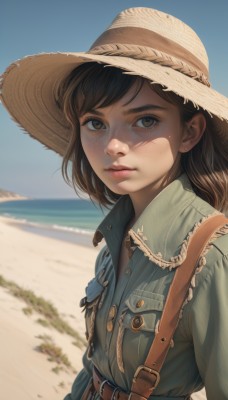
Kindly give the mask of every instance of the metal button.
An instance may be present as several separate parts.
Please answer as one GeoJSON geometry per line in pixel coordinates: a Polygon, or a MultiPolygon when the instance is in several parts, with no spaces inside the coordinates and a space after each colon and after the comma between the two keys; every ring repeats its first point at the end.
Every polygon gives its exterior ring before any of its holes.
{"type": "Polygon", "coordinates": [[[107,329],[108,332],[112,332],[114,325],[113,321],[115,317],[117,312],[117,308],[116,305],[112,305],[110,309],[108,314],[107,329]]]}
{"type": "Polygon", "coordinates": [[[112,225],[110,224],[106,226],[107,230],[111,231],[110,230],[112,229],[112,225]]]}
{"type": "Polygon", "coordinates": [[[136,308],[140,308],[144,305],[145,301],[143,299],[139,299],[141,300],[138,300],[136,304],[136,308]]]}
{"type": "Polygon", "coordinates": [[[109,319],[114,319],[116,314],[116,306],[114,305],[110,308],[109,313],[109,319]]]}
{"type": "Polygon", "coordinates": [[[138,330],[143,324],[143,317],[140,315],[136,315],[138,316],[133,317],[131,325],[132,325],[132,329],[134,330],[138,330]]]}
{"type": "Polygon", "coordinates": [[[107,330],[108,332],[112,332],[113,328],[113,321],[111,320],[110,319],[107,323],[107,330]]]}

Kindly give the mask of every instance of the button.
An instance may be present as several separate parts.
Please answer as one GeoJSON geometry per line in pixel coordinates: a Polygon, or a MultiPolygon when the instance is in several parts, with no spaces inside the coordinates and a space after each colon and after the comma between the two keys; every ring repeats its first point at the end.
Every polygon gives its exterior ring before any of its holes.
{"type": "Polygon", "coordinates": [[[143,299],[139,299],[141,300],[138,300],[136,304],[136,308],[140,308],[144,305],[145,301],[143,299]]]}
{"type": "Polygon", "coordinates": [[[110,319],[107,323],[107,330],[108,332],[112,332],[113,328],[113,321],[111,320],[110,319]]]}
{"type": "Polygon", "coordinates": [[[131,322],[132,328],[134,330],[138,330],[143,324],[143,317],[140,315],[135,316],[132,320],[132,324],[131,322]]]}
{"type": "Polygon", "coordinates": [[[110,230],[112,229],[112,225],[110,224],[106,226],[107,230],[111,231],[110,230]]]}
{"type": "Polygon", "coordinates": [[[112,332],[114,326],[114,322],[113,321],[115,317],[117,312],[117,308],[116,305],[112,305],[110,309],[108,314],[108,318],[107,325],[106,327],[108,332],[112,332]]]}
{"type": "Polygon", "coordinates": [[[116,312],[117,310],[115,305],[114,305],[110,308],[109,313],[109,319],[114,319],[116,315],[116,312]]]}

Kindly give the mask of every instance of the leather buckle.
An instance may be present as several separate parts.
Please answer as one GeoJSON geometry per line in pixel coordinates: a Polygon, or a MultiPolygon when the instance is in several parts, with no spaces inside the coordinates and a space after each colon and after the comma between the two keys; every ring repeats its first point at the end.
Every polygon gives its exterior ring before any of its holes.
{"type": "Polygon", "coordinates": [[[147,372],[156,377],[156,380],[154,384],[151,388],[151,389],[155,389],[157,386],[160,380],[160,376],[159,372],[151,368],[144,366],[146,365],[142,365],[138,367],[135,373],[133,378],[133,382],[136,383],[138,376],[142,370],[147,372]]]}
{"type": "Polygon", "coordinates": [[[104,388],[104,386],[107,382],[108,384],[108,380],[104,379],[106,380],[103,380],[103,382],[101,382],[99,390],[99,394],[101,398],[102,397],[104,388]]]}

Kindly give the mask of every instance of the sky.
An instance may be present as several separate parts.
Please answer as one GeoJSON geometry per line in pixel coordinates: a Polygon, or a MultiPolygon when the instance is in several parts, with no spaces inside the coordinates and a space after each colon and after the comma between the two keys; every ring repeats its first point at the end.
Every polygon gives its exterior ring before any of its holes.
{"type": "MultiPolygon", "coordinates": [[[[210,63],[210,79],[212,87],[228,97],[228,25],[227,21],[228,11],[228,0],[111,0],[18,0],[8,0],[1,3],[0,40],[0,73],[2,73],[10,63],[27,55],[45,52],[87,51],[94,41],[106,28],[121,10],[131,7],[151,7],[171,14],[181,19],[192,27],[200,37],[206,47],[210,63]]],[[[32,139],[21,130],[11,119],[4,107],[0,103],[0,188],[12,191],[33,198],[75,198],[75,192],[65,183],[61,175],[61,158],[53,152],[44,148],[40,143],[32,139]]]]}

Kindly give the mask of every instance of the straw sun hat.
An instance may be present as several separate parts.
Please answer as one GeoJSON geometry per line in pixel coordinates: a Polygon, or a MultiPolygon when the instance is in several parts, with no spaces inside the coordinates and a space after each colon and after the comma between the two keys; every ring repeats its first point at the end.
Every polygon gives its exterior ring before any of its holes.
{"type": "Polygon", "coordinates": [[[69,74],[74,68],[83,63],[91,61],[120,68],[127,73],[144,77],[150,81],[161,84],[164,88],[174,92],[180,96],[186,101],[190,101],[206,110],[212,117],[218,133],[228,138],[228,99],[217,92],[210,87],[208,73],[208,59],[206,51],[202,43],[194,31],[181,21],[174,17],[153,9],[140,7],[128,9],[118,14],[110,26],[95,42],[87,52],[74,53],[60,53],[40,54],[26,57],[10,65],[3,75],[1,81],[1,100],[13,118],[26,132],[49,148],[63,155],[66,149],[70,135],[70,130],[62,112],[57,106],[56,93],[59,82],[69,74]]]}

